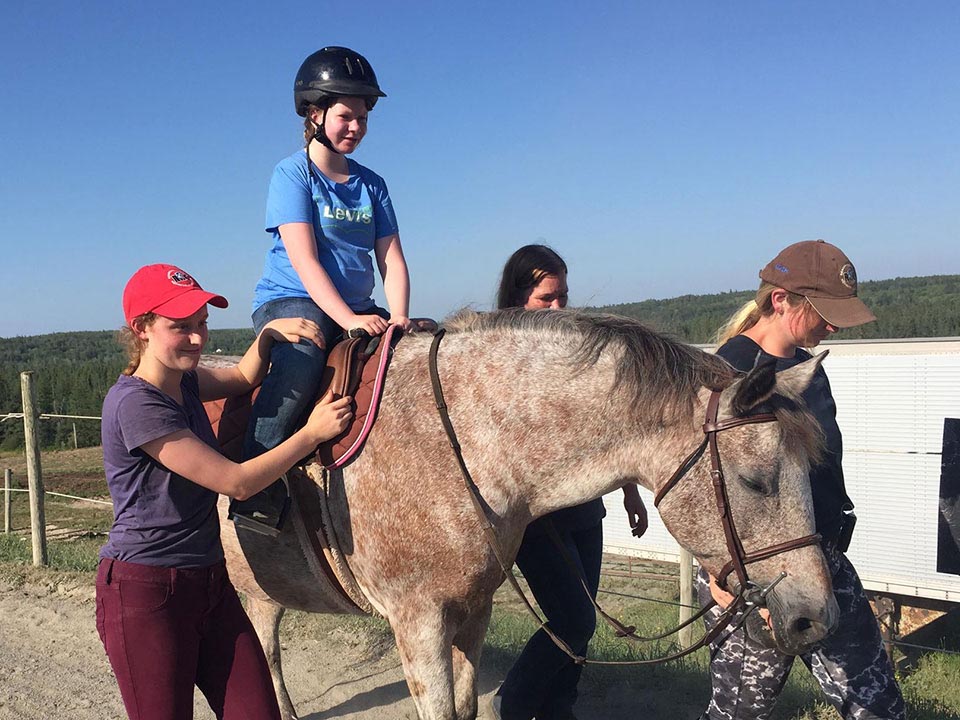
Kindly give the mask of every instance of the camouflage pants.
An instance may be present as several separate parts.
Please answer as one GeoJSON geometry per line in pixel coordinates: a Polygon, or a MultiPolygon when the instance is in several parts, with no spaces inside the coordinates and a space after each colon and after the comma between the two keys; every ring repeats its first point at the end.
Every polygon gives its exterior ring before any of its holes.
{"type": "MultiPolygon", "coordinates": [[[[824,549],[840,611],[837,631],[800,657],[809,669],[829,701],[846,720],[905,720],[905,707],[891,664],[884,649],[878,625],[855,570],[845,555],[832,546],[825,544],[824,549]]],[[[712,696],[707,712],[700,720],[768,720],[795,659],[776,650],[763,647],[751,640],[742,628],[728,637],[723,633],[711,647],[711,670],[712,696]]],[[[697,580],[700,604],[706,604],[711,598],[707,576],[702,570],[697,580]]],[[[720,611],[714,607],[704,619],[710,627],[715,623],[720,611]]]]}

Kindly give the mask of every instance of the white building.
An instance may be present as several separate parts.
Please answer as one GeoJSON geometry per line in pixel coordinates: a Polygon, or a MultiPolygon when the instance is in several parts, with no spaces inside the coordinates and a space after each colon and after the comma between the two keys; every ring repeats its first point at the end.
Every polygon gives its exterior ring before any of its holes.
{"type": "MultiPolygon", "coordinates": [[[[944,418],[960,418],[960,338],[878,341],[839,341],[822,344],[831,351],[824,363],[838,407],[838,422],[844,438],[844,468],[847,490],[856,505],[858,520],[849,555],[868,590],[940,601],[960,602],[960,575],[937,573],[937,543],[944,418]]],[[[650,530],[639,540],[631,536],[619,493],[606,496],[605,551],[612,553],[677,561],[680,549],[666,531],[653,507],[651,494],[641,490],[650,515],[650,530]]]]}

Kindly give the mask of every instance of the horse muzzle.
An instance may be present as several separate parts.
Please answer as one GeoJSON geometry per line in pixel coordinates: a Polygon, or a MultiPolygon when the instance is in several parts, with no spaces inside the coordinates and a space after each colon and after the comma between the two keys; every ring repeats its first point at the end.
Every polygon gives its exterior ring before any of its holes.
{"type": "Polygon", "coordinates": [[[831,593],[826,602],[809,601],[801,597],[788,600],[774,590],[766,598],[771,615],[772,633],[766,623],[747,622],[747,630],[751,638],[768,647],[773,646],[785,654],[796,655],[802,654],[831,634],[837,626],[839,615],[839,608],[835,598],[831,593]],[[763,630],[757,628],[758,623],[763,625],[763,630]],[[762,637],[765,630],[767,638],[762,637]]]}

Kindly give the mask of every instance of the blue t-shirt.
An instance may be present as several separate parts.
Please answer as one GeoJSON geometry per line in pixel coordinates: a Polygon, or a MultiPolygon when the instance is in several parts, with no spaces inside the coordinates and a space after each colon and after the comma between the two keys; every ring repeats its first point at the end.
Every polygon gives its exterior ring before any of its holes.
{"type": "Polygon", "coordinates": [[[206,567],[222,561],[224,557],[219,535],[219,521],[216,509],[218,494],[169,470],[141,449],[145,443],[184,429],[190,430],[206,443],[219,451],[219,447],[199,397],[199,388],[196,372],[184,373],[181,385],[183,406],[153,385],[135,376],[121,376],[105,397],[102,415],[102,439],[105,473],[114,508],[114,521],[107,544],[100,550],[100,557],[156,566],[184,568],[206,567]]]}
{"type": "Polygon", "coordinates": [[[374,272],[371,254],[376,240],[398,233],[397,222],[385,181],[378,174],[347,158],[350,177],[346,183],[337,183],[328,178],[314,165],[311,173],[306,152],[302,150],[281,161],[275,168],[269,187],[265,228],[273,237],[272,247],[267,253],[263,275],[256,287],[253,305],[254,311],[264,303],[281,298],[310,296],[291,263],[278,231],[278,226],[289,223],[310,223],[313,227],[319,261],[347,305],[355,312],[368,311],[373,305],[374,272]]]}

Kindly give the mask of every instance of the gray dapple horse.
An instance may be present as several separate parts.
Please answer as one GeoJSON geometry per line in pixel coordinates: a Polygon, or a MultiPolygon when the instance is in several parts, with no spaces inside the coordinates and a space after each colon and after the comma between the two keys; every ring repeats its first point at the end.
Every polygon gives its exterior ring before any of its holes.
{"type": "MultiPolygon", "coordinates": [[[[807,470],[809,457],[820,450],[816,425],[796,401],[817,366],[815,360],[775,376],[764,367],[741,379],[719,358],[665,338],[628,319],[567,312],[511,310],[487,314],[466,312],[446,323],[448,333],[439,350],[439,369],[449,410],[468,465],[505,552],[512,561],[528,522],[553,511],[598,497],[633,481],[655,492],[703,438],[704,405],[711,389],[722,389],[720,418],[744,414],[762,402],[779,422],[741,426],[720,434],[718,441],[737,530],[747,551],[810,535],[814,530],[807,470]]],[[[359,458],[333,477],[332,524],[349,557],[350,568],[373,607],[387,619],[393,629],[411,695],[422,720],[468,720],[477,714],[476,672],[495,591],[505,578],[485,539],[437,414],[428,373],[428,336],[413,335],[400,342],[393,359],[378,421],[359,458]]],[[[823,556],[815,544],[751,564],[750,578],[764,585],[786,572],[769,601],[775,638],[781,649],[796,653],[822,638],[835,625],[837,610],[823,556]]],[[[286,592],[279,539],[255,543],[241,551],[232,523],[223,522],[223,537],[231,575],[238,588],[250,596],[249,610],[268,654],[285,718],[296,716],[280,674],[278,628],[283,607],[300,607],[295,593],[286,592]],[[271,567],[258,578],[250,566],[271,567]]],[[[664,499],[659,512],[672,535],[715,575],[730,558],[719,521],[706,458],[700,460],[664,499]]]]}

